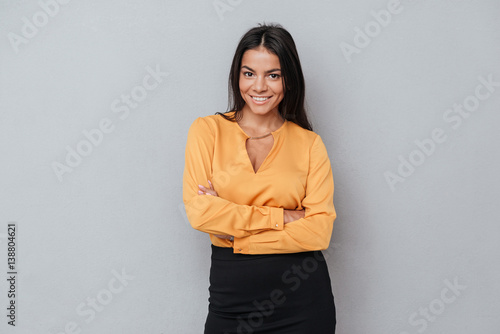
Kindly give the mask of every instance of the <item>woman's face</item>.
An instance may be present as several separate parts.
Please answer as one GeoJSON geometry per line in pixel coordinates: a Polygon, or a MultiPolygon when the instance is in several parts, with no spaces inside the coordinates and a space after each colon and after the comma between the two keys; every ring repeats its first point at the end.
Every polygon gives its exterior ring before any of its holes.
{"type": "Polygon", "coordinates": [[[240,72],[239,83],[240,93],[246,104],[245,107],[255,114],[262,115],[275,112],[278,113],[278,106],[284,97],[284,90],[279,59],[276,55],[271,53],[263,47],[258,47],[260,48],[248,50],[243,54],[240,72]]]}

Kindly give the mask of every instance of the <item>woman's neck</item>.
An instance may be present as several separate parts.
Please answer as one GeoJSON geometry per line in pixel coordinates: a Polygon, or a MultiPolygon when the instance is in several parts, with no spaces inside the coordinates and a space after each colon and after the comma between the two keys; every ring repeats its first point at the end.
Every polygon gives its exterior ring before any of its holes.
{"type": "Polygon", "coordinates": [[[271,132],[277,130],[283,123],[285,121],[278,111],[269,112],[264,115],[258,115],[254,113],[245,107],[241,110],[242,116],[240,121],[238,122],[240,126],[243,126],[252,130],[256,133],[271,132]]]}

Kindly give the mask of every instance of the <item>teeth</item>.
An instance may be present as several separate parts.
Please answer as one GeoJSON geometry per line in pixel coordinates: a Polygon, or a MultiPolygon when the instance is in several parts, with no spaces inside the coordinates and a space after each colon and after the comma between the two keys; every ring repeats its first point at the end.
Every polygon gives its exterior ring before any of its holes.
{"type": "Polygon", "coordinates": [[[269,98],[267,97],[252,97],[253,99],[257,101],[262,101],[260,102],[265,101],[269,98]]]}

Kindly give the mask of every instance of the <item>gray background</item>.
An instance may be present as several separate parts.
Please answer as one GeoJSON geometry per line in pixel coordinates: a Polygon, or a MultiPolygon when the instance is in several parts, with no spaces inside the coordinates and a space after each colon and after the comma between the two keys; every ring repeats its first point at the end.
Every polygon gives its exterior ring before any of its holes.
{"type": "Polygon", "coordinates": [[[71,1],[56,8],[52,0],[52,16],[48,16],[37,1],[2,1],[0,5],[0,104],[1,108],[0,137],[0,277],[7,277],[7,223],[17,222],[17,327],[7,326],[7,281],[0,279],[1,333],[202,333],[208,304],[209,238],[188,225],[182,205],[182,178],[185,143],[189,126],[195,118],[227,110],[227,74],[237,41],[246,30],[260,22],[279,22],[290,31],[296,41],[306,78],[308,111],[315,131],[322,136],[331,159],[335,183],[335,203],[338,214],[327,256],[337,308],[338,334],[496,333],[500,330],[499,194],[500,87],[478,88],[483,100],[474,99],[480,76],[500,83],[500,4],[497,0],[401,1],[399,12],[379,32],[371,11],[386,9],[390,1],[201,1],[71,1]],[[53,168],[54,161],[65,165],[68,148],[93,150],[59,180],[53,168]],[[367,27],[371,29],[371,42],[347,59],[340,46],[355,45],[356,32],[367,27]],[[114,128],[92,147],[86,147],[83,131],[95,129],[105,120],[114,128]],[[416,166],[391,187],[385,178],[387,173],[397,174],[401,159],[412,159],[416,166]],[[475,108],[460,121],[445,121],[446,110],[467,102],[475,108]],[[433,130],[442,131],[441,140],[428,155],[419,154],[416,140],[429,142],[433,130]],[[141,89],[148,67],[165,72],[154,90],[141,89]],[[113,112],[112,105],[125,108],[120,95],[134,93],[139,100],[129,114],[113,112]],[[23,41],[23,27],[36,20],[40,27],[23,41]],[[113,277],[122,271],[127,275],[122,284],[113,277]],[[97,300],[95,316],[90,317],[92,300],[97,300]],[[15,33],[19,44],[11,42],[15,33]],[[452,291],[449,284],[460,285],[452,291]]]}

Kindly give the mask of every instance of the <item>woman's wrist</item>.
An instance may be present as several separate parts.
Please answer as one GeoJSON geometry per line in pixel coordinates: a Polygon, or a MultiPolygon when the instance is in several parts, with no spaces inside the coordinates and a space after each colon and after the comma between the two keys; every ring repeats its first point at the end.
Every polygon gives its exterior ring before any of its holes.
{"type": "Polygon", "coordinates": [[[284,218],[284,224],[288,224],[289,223],[301,219],[299,218],[304,218],[305,214],[305,209],[299,210],[292,210],[284,209],[283,220],[284,218]]]}
{"type": "Polygon", "coordinates": [[[285,209],[283,211],[283,223],[286,224],[288,223],[288,211],[289,210],[285,209]]]}

